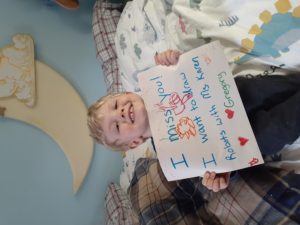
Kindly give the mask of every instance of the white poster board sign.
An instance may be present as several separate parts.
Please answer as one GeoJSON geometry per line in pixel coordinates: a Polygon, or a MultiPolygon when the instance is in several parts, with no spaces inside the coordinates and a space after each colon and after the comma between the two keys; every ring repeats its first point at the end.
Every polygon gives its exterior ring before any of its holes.
{"type": "Polygon", "coordinates": [[[215,171],[216,173],[227,172],[261,164],[263,160],[244,108],[231,72],[221,46],[219,42],[212,42],[181,55],[178,64],[174,66],[157,66],[143,72],[138,75],[143,97],[148,114],[152,133],[159,161],[165,175],[169,181],[204,175],[205,171],[215,171]]]}

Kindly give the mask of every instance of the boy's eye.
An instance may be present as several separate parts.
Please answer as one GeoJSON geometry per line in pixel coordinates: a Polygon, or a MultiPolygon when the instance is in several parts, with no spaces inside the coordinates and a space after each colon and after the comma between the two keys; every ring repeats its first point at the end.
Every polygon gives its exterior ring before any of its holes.
{"type": "Polygon", "coordinates": [[[118,104],[116,100],[115,105],[115,109],[117,109],[118,108],[118,104]]]}

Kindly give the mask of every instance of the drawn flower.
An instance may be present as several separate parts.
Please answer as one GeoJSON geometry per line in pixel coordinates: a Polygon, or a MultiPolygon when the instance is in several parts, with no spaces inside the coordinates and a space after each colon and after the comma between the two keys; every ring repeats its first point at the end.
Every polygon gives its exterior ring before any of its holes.
{"type": "Polygon", "coordinates": [[[176,127],[176,133],[180,136],[178,137],[182,138],[182,139],[186,137],[188,140],[190,137],[191,136],[195,136],[196,134],[196,130],[195,126],[193,122],[190,118],[186,117],[182,117],[179,121],[176,127]]]}

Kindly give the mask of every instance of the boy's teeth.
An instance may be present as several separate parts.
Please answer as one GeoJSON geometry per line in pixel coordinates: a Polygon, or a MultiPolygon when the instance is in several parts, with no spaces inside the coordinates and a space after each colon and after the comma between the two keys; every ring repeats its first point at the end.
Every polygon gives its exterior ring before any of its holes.
{"type": "Polygon", "coordinates": [[[133,116],[131,111],[130,116],[131,122],[133,122],[133,120],[132,116],[133,116]]]}
{"type": "Polygon", "coordinates": [[[133,106],[131,106],[130,109],[129,116],[132,123],[134,122],[134,117],[133,110],[133,106]]]}

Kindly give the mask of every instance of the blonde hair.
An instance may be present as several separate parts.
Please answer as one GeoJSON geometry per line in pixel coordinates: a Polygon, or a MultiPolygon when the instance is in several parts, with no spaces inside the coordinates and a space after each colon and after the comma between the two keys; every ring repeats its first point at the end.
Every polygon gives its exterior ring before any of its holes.
{"type": "Polygon", "coordinates": [[[87,121],[90,132],[90,135],[96,142],[101,144],[111,149],[112,150],[118,151],[127,150],[128,148],[127,144],[118,145],[115,143],[109,143],[105,134],[103,130],[102,123],[104,115],[105,114],[101,113],[101,108],[106,101],[111,98],[124,94],[124,92],[120,92],[122,93],[114,93],[106,95],[97,100],[97,101],[88,108],[88,114],[87,112],[88,117],[87,121]]]}

